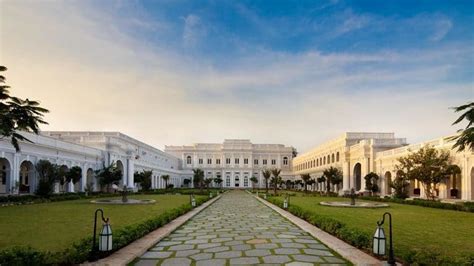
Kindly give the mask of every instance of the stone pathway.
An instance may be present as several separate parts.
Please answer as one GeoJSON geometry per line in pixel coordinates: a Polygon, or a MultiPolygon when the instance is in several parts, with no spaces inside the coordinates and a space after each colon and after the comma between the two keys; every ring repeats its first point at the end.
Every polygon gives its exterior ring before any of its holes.
{"type": "Polygon", "coordinates": [[[232,191],[222,195],[220,199],[197,215],[144,254],[136,261],[135,265],[203,265],[207,266],[220,265],[253,265],[262,264],[303,266],[308,265],[347,264],[344,260],[337,256],[325,246],[308,234],[248,194],[242,191],[232,191]]]}

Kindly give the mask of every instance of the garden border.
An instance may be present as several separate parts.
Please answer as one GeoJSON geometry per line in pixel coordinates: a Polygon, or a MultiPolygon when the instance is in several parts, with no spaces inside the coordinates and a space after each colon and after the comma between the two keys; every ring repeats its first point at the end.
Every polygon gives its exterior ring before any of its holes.
{"type": "Polygon", "coordinates": [[[253,196],[261,202],[281,215],[290,221],[303,230],[307,232],[314,237],[333,250],[338,253],[344,258],[351,262],[355,265],[382,265],[385,263],[376,258],[371,256],[355,247],[335,237],[304,220],[259,197],[253,196]]]}

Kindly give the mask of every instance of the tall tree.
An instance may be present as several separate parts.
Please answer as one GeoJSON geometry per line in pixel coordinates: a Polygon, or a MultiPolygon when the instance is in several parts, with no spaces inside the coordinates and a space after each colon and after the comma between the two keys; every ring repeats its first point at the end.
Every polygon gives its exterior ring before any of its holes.
{"type": "Polygon", "coordinates": [[[302,182],[303,180],[304,186],[304,192],[307,193],[307,189],[308,183],[311,178],[310,174],[302,174],[301,177],[302,182]]]}
{"type": "Polygon", "coordinates": [[[427,198],[432,199],[436,197],[434,191],[441,182],[446,180],[452,175],[456,173],[457,167],[451,164],[451,160],[449,152],[450,151],[438,150],[430,146],[426,146],[415,152],[411,153],[404,157],[399,158],[396,167],[397,172],[401,171],[405,175],[408,180],[418,180],[423,186],[427,198]]]}
{"type": "Polygon", "coordinates": [[[277,193],[277,190],[278,186],[281,181],[281,175],[280,177],[281,169],[280,169],[275,168],[271,170],[272,177],[271,178],[271,182],[273,185],[274,191],[274,195],[278,194],[277,193]]]}
{"type": "Polygon", "coordinates": [[[65,175],[66,177],[66,181],[67,183],[72,182],[73,186],[74,185],[81,180],[82,176],[82,169],[78,166],[74,166],[70,168],[65,175]]]}
{"type": "Polygon", "coordinates": [[[213,181],[220,187],[221,187],[221,182],[222,184],[223,180],[220,176],[217,176],[213,181]]]}
{"type": "Polygon", "coordinates": [[[39,180],[37,189],[35,193],[41,196],[48,196],[53,193],[54,185],[58,177],[59,167],[58,165],[54,164],[47,160],[40,160],[36,163],[35,168],[38,174],[39,180]]]}
{"type": "Polygon", "coordinates": [[[398,170],[400,171],[397,171],[395,179],[391,182],[390,183],[390,188],[394,188],[394,196],[395,198],[404,199],[408,197],[409,196],[408,189],[410,184],[408,179],[404,171],[398,170]]]}
{"type": "Polygon", "coordinates": [[[109,166],[105,166],[105,164],[104,163],[103,168],[95,171],[96,176],[100,185],[106,188],[107,191],[110,191],[110,189],[113,184],[117,185],[119,184],[121,179],[122,179],[122,171],[117,168],[115,162],[112,162],[109,166]]]}
{"type": "Polygon", "coordinates": [[[193,169],[194,176],[193,177],[193,182],[195,187],[199,187],[202,192],[203,186],[204,178],[204,174],[205,175],[203,170],[199,168],[195,169],[193,169]]]}
{"type": "Polygon", "coordinates": [[[145,191],[147,191],[151,189],[152,185],[152,181],[151,181],[153,173],[153,172],[148,170],[144,170],[141,172],[135,172],[134,175],[134,182],[140,184],[140,188],[145,191]]]}
{"type": "MultiPolygon", "coordinates": [[[[40,107],[39,102],[30,100],[28,99],[24,100],[17,97],[10,96],[8,89],[11,87],[5,85],[6,77],[0,74],[0,138],[6,137],[11,138],[11,142],[16,151],[20,151],[19,141],[23,141],[32,142],[21,134],[20,131],[32,132],[39,135],[39,124],[48,124],[43,119],[44,114],[49,112],[47,109],[40,107]]],[[[8,69],[4,66],[0,66],[0,72],[6,71],[8,69]]]]}
{"type": "Polygon", "coordinates": [[[338,185],[342,181],[342,177],[343,175],[341,170],[337,168],[331,166],[323,171],[323,174],[325,177],[327,185],[326,188],[326,193],[329,195],[331,184],[334,185],[338,185]]]}
{"type": "Polygon", "coordinates": [[[270,170],[266,169],[265,169],[263,170],[262,171],[262,176],[263,176],[265,180],[265,185],[267,195],[268,193],[268,186],[269,180],[272,174],[270,170]]]}
{"type": "Polygon", "coordinates": [[[170,178],[170,176],[168,175],[162,175],[161,177],[165,182],[165,189],[168,189],[168,182],[170,178]]]}
{"type": "Polygon", "coordinates": [[[321,188],[320,190],[320,194],[322,194],[322,184],[326,182],[326,179],[324,175],[322,175],[322,176],[316,179],[317,183],[319,183],[321,188]]]}
{"type": "Polygon", "coordinates": [[[452,139],[456,141],[452,148],[457,148],[458,151],[463,151],[467,149],[474,152],[474,126],[473,128],[474,122],[474,102],[470,102],[470,103],[463,105],[454,108],[455,112],[466,111],[455,121],[454,121],[453,125],[460,123],[464,120],[467,120],[467,124],[465,128],[458,130],[459,134],[452,139]]]}

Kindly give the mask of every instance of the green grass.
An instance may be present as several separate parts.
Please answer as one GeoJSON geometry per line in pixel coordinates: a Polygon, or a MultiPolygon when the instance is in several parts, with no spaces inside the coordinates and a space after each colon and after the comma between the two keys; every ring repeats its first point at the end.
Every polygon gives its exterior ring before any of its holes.
{"type": "MultiPolygon", "coordinates": [[[[189,202],[189,195],[134,195],[128,197],[138,199],[155,199],[156,203],[148,205],[109,205],[91,204],[89,199],[37,204],[4,207],[0,208],[0,249],[18,245],[29,246],[42,250],[53,251],[60,251],[69,246],[74,242],[92,235],[93,225],[94,213],[97,208],[102,208],[106,217],[110,217],[110,221],[112,226],[112,230],[121,228],[127,225],[139,223],[156,216],[166,211],[183,205],[189,202]]],[[[99,228],[102,225],[98,223],[99,228]]]]}
{"type": "MultiPolygon", "coordinates": [[[[381,218],[383,213],[388,211],[392,214],[395,255],[409,254],[410,250],[425,250],[438,252],[447,256],[458,256],[468,254],[474,254],[474,213],[463,212],[430,208],[400,204],[388,203],[391,207],[376,209],[346,208],[322,206],[318,203],[322,201],[350,201],[346,198],[328,197],[311,197],[298,196],[290,198],[290,203],[317,214],[327,216],[338,220],[344,223],[350,228],[358,229],[366,232],[372,236],[375,230],[377,221],[381,218]]],[[[388,235],[388,221],[385,225],[386,232],[388,235]]],[[[278,198],[282,200],[283,196],[278,198]]]]}

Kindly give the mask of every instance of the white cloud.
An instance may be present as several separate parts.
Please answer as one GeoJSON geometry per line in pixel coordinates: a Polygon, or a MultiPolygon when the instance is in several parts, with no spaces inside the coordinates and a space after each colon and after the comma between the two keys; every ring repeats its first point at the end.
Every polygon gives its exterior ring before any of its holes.
{"type": "MultiPolygon", "coordinates": [[[[450,84],[442,81],[455,59],[472,52],[472,48],[453,47],[440,51],[415,51],[403,54],[392,52],[357,54],[322,54],[316,51],[294,55],[262,50],[259,54],[239,59],[234,57],[234,66],[225,70],[217,68],[210,64],[181,55],[170,49],[150,47],[120,30],[120,18],[105,14],[85,6],[71,6],[61,3],[12,1],[3,3],[1,32],[3,36],[0,61],[8,67],[7,78],[15,95],[41,100],[42,104],[51,110],[46,119],[51,123],[44,129],[61,130],[114,130],[123,132],[158,147],[168,144],[185,144],[193,142],[219,142],[226,138],[250,138],[255,142],[274,142],[294,145],[302,151],[322,141],[336,136],[345,131],[393,131],[412,140],[422,140],[456,131],[450,125],[455,116],[448,107],[463,103],[472,90],[472,84],[450,84]]],[[[203,35],[195,35],[203,26],[199,16],[191,14],[184,19],[183,42],[195,45],[203,35]]],[[[147,27],[149,21],[138,21],[139,27],[147,27]]]]}
{"type": "Polygon", "coordinates": [[[189,15],[183,18],[184,22],[183,31],[183,37],[182,35],[184,45],[188,47],[190,47],[195,46],[206,33],[205,29],[201,21],[200,17],[194,14],[189,14],[189,15]]]}
{"type": "Polygon", "coordinates": [[[438,41],[442,40],[451,29],[453,25],[453,24],[450,19],[445,18],[437,20],[434,24],[434,31],[430,39],[433,41],[438,41]]]}

